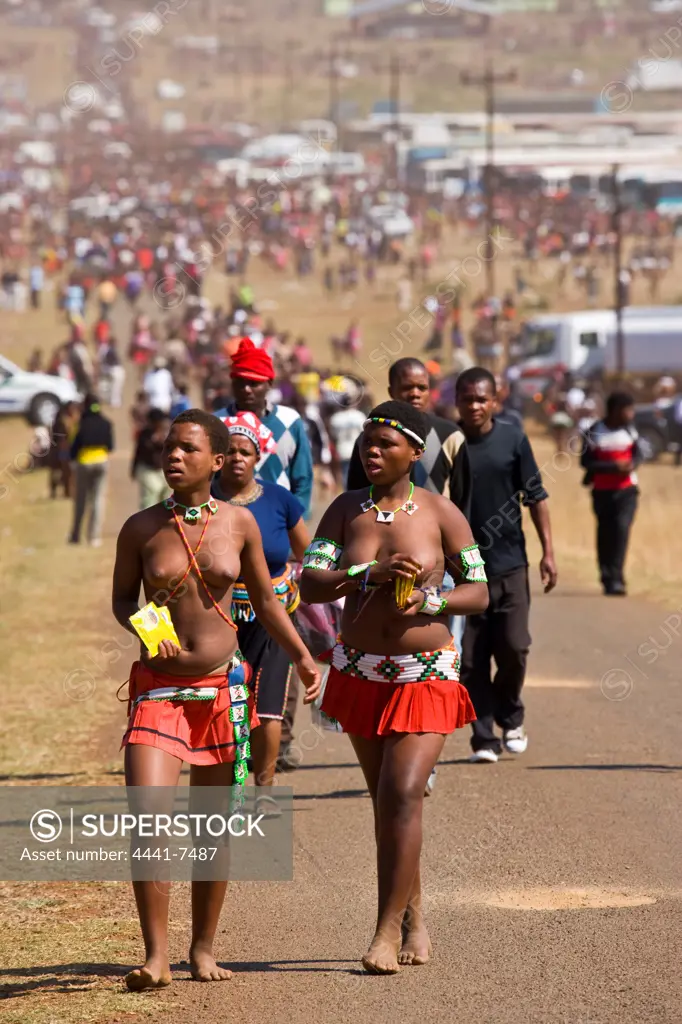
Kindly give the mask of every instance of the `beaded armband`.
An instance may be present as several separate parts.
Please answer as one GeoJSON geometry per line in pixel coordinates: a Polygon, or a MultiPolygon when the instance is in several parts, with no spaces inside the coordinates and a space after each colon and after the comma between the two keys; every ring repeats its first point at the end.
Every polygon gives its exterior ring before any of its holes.
{"type": "Polygon", "coordinates": [[[325,570],[337,569],[343,552],[343,547],[335,542],[326,538],[316,537],[305,551],[302,563],[302,569],[307,568],[325,570]]]}
{"type": "Polygon", "coordinates": [[[481,555],[478,544],[474,544],[461,550],[460,555],[461,560],[464,571],[464,579],[469,582],[487,582],[487,577],[485,569],[485,564],[481,555]]]}

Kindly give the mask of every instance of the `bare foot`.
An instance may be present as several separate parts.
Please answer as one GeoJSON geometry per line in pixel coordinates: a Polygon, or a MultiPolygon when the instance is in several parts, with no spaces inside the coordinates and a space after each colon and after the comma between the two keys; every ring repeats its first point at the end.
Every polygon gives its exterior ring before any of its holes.
{"type": "Polygon", "coordinates": [[[376,934],[366,954],[362,959],[362,963],[365,970],[370,973],[381,974],[394,974],[400,971],[397,957],[398,943],[390,940],[382,935],[376,934]]]}
{"type": "Polygon", "coordinates": [[[232,972],[217,965],[212,953],[191,949],[189,954],[191,975],[194,980],[202,982],[225,981],[232,979],[232,972]]]}
{"type": "Polygon", "coordinates": [[[402,946],[398,955],[398,962],[402,965],[422,965],[427,963],[432,953],[432,945],[424,921],[421,919],[413,924],[404,926],[402,946]]]}
{"type": "Polygon", "coordinates": [[[168,986],[172,981],[169,960],[164,956],[153,956],[148,958],[143,967],[130,971],[125,978],[125,982],[129,991],[139,992],[149,989],[156,989],[168,986]]]}

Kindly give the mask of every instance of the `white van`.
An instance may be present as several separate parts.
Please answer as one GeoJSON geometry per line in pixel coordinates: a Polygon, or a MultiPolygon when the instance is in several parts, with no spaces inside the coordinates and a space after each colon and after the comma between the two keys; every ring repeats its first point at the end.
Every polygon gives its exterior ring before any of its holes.
{"type": "MultiPolygon", "coordinates": [[[[590,310],[572,313],[540,315],[530,318],[524,326],[521,337],[520,386],[524,397],[530,397],[545,386],[554,371],[565,370],[584,376],[616,369],[616,316],[614,310],[590,310]]],[[[625,307],[622,318],[626,370],[645,373],[682,372],[682,306],[642,307],[625,307]]]]}

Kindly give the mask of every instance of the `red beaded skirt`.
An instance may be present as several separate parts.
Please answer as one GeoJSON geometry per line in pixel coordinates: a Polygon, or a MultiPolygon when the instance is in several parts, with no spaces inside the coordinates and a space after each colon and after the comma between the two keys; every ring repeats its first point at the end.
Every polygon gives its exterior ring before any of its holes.
{"type": "Polygon", "coordinates": [[[222,673],[197,678],[165,674],[152,670],[138,661],[132,665],[129,683],[129,722],[120,747],[137,743],[160,748],[190,764],[211,765],[235,761],[238,745],[248,740],[251,729],[259,725],[253,697],[248,685],[251,672],[249,666],[238,655],[222,673]],[[215,687],[218,691],[213,700],[187,699],[144,699],[136,703],[137,698],[152,691],[168,688],[191,688],[199,691],[207,687],[215,687]]]}
{"type": "Polygon", "coordinates": [[[339,723],[344,732],[366,738],[399,733],[433,733],[446,735],[472,722],[476,716],[467,691],[459,681],[459,656],[453,642],[447,647],[437,651],[403,655],[384,655],[368,654],[338,642],[333,650],[321,708],[325,715],[339,723]]]}

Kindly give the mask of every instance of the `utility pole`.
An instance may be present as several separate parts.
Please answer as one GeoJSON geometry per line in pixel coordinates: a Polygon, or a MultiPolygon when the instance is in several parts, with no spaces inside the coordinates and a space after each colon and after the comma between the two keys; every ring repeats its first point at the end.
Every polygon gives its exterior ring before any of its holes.
{"type": "Polygon", "coordinates": [[[259,113],[262,98],[263,76],[263,44],[258,40],[254,47],[254,63],[252,85],[252,116],[255,121],[258,121],[258,111],[259,113]]]}
{"type": "Polygon", "coordinates": [[[239,27],[235,24],[234,31],[234,44],[232,50],[232,54],[234,82],[235,117],[240,119],[243,115],[243,80],[241,72],[241,67],[240,56],[243,51],[243,40],[241,39],[239,27]]]}
{"type": "MultiPolygon", "coordinates": [[[[515,81],[516,71],[494,73],[493,62],[489,58],[484,75],[473,75],[467,72],[462,73],[461,82],[465,85],[482,87],[485,92],[485,103],[486,123],[485,136],[486,164],[483,177],[483,187],[485,203],[485,222],[487,255],[486,261],[486,286],[489,299],[495,298],[495,253],[493,238],[496,229],[495,202],[495,176],[494,163],[495,159],[494,136],[495,102],[495,85],[515,81]]],[[[497,343],[497,316],[492,321],[493,331],[493,344],[497,343]]],[[[508,353],[505,352],[505,363],[508,363],[508,353]]]]}
{"type": "Polygon", "coordinates": [[[618,175],[619,169],[618,165],[614,165],[612,170],[613,198],[612,229],[615,236],[614,251],[616,338],[616,369],[618,377],[622,380],[625,373],[625,356],[623,326],[624,287],[621,279],[622,271],[622,202],[618,175]]]}
{"type": "Polygon", "coordinates": [[[282,100],[282,130],[286,128],[290,120],[290,115],[291,107],[290,103],[293,86],[293,72],[291,58],[291,45],[287,40],[284,47],[284,62],[282,100]]]}
{"type": "Polygon", "coordinates": [[[373,69],[381,78],[387,71],[389,76],[389,120],[384,142],[388,142],[389,132],[393,139],[391,162],[392,166],[391,171],[393,176],[397,181],[399,174],[399,146],[401,139],[401,127],[402,123],[401,110],[401,94],[403,78],[406,74],[411,75],[417,73],[418,67],[413,63],[404,61],[397,52],[393,52],[389,58],[388,67],[383,63],[374,65],[373,69]]]}
{"type": "Polygon", "coordinates": [[[401,139],[400,94],[400,80],[401,68],[399,55],[393,53],[390,58],[389,69],[390,80],[389,85],[389,98],[390,108],[393,114],[393,131],[394,137],[393,160],[393,176],[397,186],[399,174],[399,143],[401,139]]]}
{"type": "Polygon", "coordinates": [[[291,120],[295,81],[294,66],[298,67],[296,54],[300,49],[301,45],[297,40],[292,39],[284,41],[284,79],[282,101],[282,114],[284,125],[287,125],[291,120]]]}
{"type": "Polygon", "coordinates": [[[335,40],[331,42],[329,61],[329,118],[336,128],[338,138],[339,98],[337,58],[337,52],[335,40]]]}

